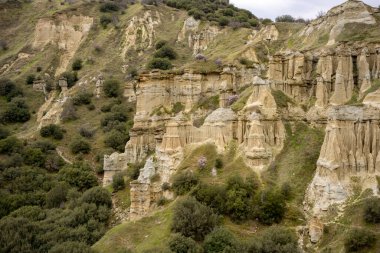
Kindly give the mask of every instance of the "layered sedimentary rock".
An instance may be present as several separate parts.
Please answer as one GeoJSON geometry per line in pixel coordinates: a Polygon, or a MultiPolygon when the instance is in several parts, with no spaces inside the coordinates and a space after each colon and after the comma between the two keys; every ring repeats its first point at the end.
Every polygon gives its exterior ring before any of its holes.
{"type": "Polygon", "coordinates": [[[75,54],[81,44],[85,39],[93,23],[93,18],[84,16],[74,16],[58,15],[55,20],[47,19],[40,19],[37,23],[35,30],[33,45],[33,48],[43,50],[45,46],[51,43],[59,48],[63,52],[60,58],[60,62],[58,67],[56,70],[56,76],[65,71],[70,61],[75,54]]]}
{"type": "Polygon", "coordinates": [[[341,106],[330,108],[328,111],[329,122],[326,128],[326,134],[317,165],[317,171],[313,180],[308,189],[306,199],[312,213],[318,216],[323,216],[324,211],[334,204],[343,204],[352,193],[357,184],[364,189],[371,188],[376,195],[378,191],[376,175],[380,175],[380,111],[372,107],[363,107],[341,106]]]}
{"type": "Polygon", "coordinates": [[[278,40],[279,34],[279,32],[275,24],[273,24],[265,26],[258,31],[255,30],[253,31],[251,36],[249,36],[248,42],[249,44],[253,44],[264,41],[266,42],[270,42],[278,40]]]}
{"type": "Polygon", "coordinates": [[[156,34],[156,28],[161,22],[161,18],[159,12],[146,11],[142,17],[135,16],[130,20],[128,25],[125,30],[124,34],[124,41],[122,47],[122,52],[121,54],[122,58],[126,58],[128,50],[143,51],[153,47],[155,42],[156,34]]]}

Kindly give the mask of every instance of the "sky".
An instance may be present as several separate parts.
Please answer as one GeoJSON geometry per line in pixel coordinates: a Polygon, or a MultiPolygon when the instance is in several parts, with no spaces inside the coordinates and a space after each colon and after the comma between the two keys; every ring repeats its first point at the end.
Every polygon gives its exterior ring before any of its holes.
{"type": "MultiPolygon", "coordinates": [[[[230,0],[230,4],[231,3],[238,7],[250,10],[253,14],[260,18],[270,18],[274,20],[277,16],[289,14],[297,18],[300,17],[307,19],[315,18],[319,11],[327,11],[333,7],[345,2],[344,0],[230,0]]],[[[370,5],[378,7],[380,4],[380,0],[364,0],[364,2],[370,5]]]]}

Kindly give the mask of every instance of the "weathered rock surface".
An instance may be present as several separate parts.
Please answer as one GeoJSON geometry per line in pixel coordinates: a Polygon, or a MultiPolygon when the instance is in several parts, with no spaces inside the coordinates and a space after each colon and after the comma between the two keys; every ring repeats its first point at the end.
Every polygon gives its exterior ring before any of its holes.
{"type": "Polygon", "coordinates": [[[86,37],[93,23],[93,18],[84,16],[76,16],[58,15],[55,20],[47,19],[40,19],[36,26],[33,44],[33,48],[41,50],[50,43],[58,47],[59,50],[62,50],[62,54],[60,58],[60,62],[58,67],[56,70],[56,76],[57,76],[65,71],[71,59],[72,59],[79,47],[86,37]]]}

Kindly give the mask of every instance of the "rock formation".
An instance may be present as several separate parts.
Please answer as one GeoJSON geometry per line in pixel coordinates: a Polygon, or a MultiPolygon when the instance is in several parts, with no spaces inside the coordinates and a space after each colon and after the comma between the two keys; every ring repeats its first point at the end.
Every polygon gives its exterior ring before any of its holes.
{"type": "Polygon", "coordinates": [[[47,19],[40,19],[36,26],[33,44],[33,48],[40,50],[42,50],[50,43],[58,47],[58,49],[63,51],[60,60],[59,66],[56,70],[56,77],[65,71],[71,59],[72,59],[79,47],[86,37],[93,23],[93,18],[84,16],[76,16],[58,15],[55,20],[47,19]]]}

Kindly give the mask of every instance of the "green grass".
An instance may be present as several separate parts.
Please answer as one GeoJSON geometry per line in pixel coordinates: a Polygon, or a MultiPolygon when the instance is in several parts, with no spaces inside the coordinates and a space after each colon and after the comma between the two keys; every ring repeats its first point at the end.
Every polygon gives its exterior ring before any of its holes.
{"type": "Polygon", "coordinates": [[[294,104],[294,101],[284,93],[282,91],[278,90],[272,90],[272,94],[278,107],[281,108],[288,108],[288,104],[294,104]]]}
{"type": "Polygon", "coordinates": [[[236,112],[241,111],[245,106],[247,102],[253,91],[253,86],[248,86],[244,91],[243,90],[239,96],[239,98],[231,107],[232,110],[236,112]]]}
{"type": "Polygon", "coordinates": [[[170,203],[169,206],[162,210],[157,212],[151,216],[147,217],[135,222],[127,222],[117,226],[108,231],[93,247],[96,252],[103,253],[111,253],[127,249],[130,249],[137,253],[158,247],[165,247],[171,232],[171,224],[173,213],[173,209],[174,203],[170,203]]]}

